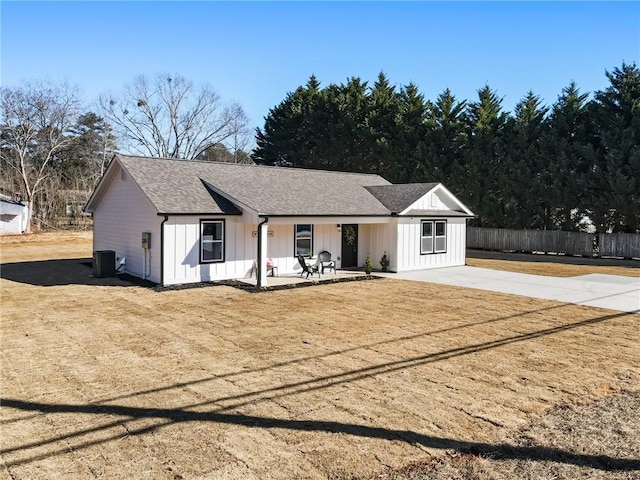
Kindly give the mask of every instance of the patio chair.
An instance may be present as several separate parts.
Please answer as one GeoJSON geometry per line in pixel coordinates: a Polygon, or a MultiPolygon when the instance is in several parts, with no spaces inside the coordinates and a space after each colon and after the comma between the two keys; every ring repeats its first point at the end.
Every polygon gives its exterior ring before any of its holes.
{"type": "Polygon", "coordinates": [[[300,265],[302,267],[302,271],[300,275],[302,278],[302,274],[306,272],[307,274],[306,278],[308,278],[311,273],[312,276],[314,272],[318,274],[319,278],[320,276],[319,264],[311,265],[307,264],[303,256],[302,255],[298,255],[297,257],[300,265]]]}
{"type": "MultiPolygon", "coordinates": [[[[267,260],[266,265],[267,276],[269,276],[269,272],[270,272],[272,277],[277,276],[277,265],[274,264],[273,260],[270,256],[267,260]]],[[[256,272],[256,277],[257,275],[257,261],[258,260],[254,259],[251,269],[250,273],[250,277],[253,277],[254,272],[256,272]]]]}
{"type": "Polygon", "coordinates": [[[278,268],[274,263],[273,258],[269,257],[266,262],[267,274],[267,276],[270,270],[272,277],[277,276],[277,268],[278,268]]]}
{"type": "Polygon", "coordinates": [[[336,269],[335,262],[331,258],[331,253],[327,251],[323,251],[318,254],[318,261],[321,267],[321,271],[324,275],[325,268],[328,268],[330,272],[332,268],[336,275],[336,269]]]}

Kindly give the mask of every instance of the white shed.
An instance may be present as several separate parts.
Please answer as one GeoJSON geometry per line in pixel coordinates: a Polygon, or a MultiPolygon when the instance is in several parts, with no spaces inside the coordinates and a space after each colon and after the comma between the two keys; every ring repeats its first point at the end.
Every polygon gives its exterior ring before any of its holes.
{"type": "Polygon", "coordinates": [[[0,234],[21,234],[27,229],[28,213],[28,208],[25,203],[0,199],[0,234]]]}

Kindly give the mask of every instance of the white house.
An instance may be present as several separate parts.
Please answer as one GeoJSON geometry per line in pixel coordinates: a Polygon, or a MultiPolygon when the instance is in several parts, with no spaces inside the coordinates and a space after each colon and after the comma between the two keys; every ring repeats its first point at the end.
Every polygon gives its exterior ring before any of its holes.
{"type": "Polygon", "coordinates": [[[28,213],[27,205],[21,202],[12,201],[4,199],[0,199],[0,234],[21,234],[26,230],[28,213]]]}
{"type": "Polygon", "coordinates": [[[385,251],[390,261],[389,270],[394,272],[465,264],[466,220],[474,214],[440,183],[408,184],[392,184],[377,175],[264,166],[127,156],[116,154],[85,207],[94,217],[94,251],[113,250],[119,263],[124,259],[123,271],[163,285],[168,285],[248,277],[257,262],[259,285],[266,285],[266,260],[271,257],[280,274],[300,271],[296,255],[330,251],[338,269],[361,266],[369,253],[375,268],[385,251]]]}

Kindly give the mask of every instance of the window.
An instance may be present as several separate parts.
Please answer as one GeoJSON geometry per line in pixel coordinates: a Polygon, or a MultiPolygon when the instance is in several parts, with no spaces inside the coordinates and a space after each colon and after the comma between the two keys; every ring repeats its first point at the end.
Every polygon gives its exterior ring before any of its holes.
{"type": "Polygon", "coordinates": [[[446,252],[446,220],[423,220],[421,223],[421,247],[420,254],[442,253],[446,252]]]}
{"type": "Polygon", "coordinates": [[[201,223],[201,263],[224,262],[224,245],[225,225],[224,220],[203,220],[201,223]]]}
{"type": "Polygon", "coordinates": [[[295,226],[295,251],[294,255],[296,256],[300,255],[307,256],[313,252],[313,225],[309,224],[299,224],[295,226]]]}
{"type": "Polygon", "coordinates": [[[421,247],[421,254],[432,253],[433,251],[433,221],[422,221],[421,247]]]}
{"type": "Polygon", "coordinates": [[[446,221],[435,221],[435,247],[434,252],[439,253],[446,252],[446,221]]]}

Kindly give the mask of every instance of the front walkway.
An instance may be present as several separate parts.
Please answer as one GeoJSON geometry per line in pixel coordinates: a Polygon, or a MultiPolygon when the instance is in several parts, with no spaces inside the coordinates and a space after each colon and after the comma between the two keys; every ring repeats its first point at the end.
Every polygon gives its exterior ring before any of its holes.
{"type": "Polygon", "coordinates": [[[573,277],[554,277],[495,270],[466,266],[453,267],[397,273],[376,273],[376,275],[391,278],[420,281],[472,288],[498,292],[559,301],[640,314],[640,278],[614,275],[592,274],[573,277]]]}

